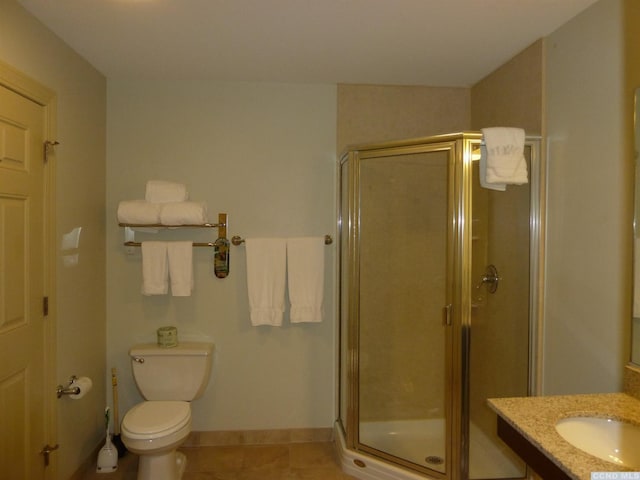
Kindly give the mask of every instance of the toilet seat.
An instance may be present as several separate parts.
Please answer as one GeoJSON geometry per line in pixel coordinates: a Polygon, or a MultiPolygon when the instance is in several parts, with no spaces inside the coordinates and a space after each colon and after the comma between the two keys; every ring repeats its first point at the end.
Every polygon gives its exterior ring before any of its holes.
{"type": "Polygon", "coordinates": [[[125,416],[122,423],[122,433],[131,439],[140,440],[146,440],[159,438],[168,436],[178,431],[190,423],[191,417],[190,403],[183,401],[145,401],[134,406],[125,416]]]}

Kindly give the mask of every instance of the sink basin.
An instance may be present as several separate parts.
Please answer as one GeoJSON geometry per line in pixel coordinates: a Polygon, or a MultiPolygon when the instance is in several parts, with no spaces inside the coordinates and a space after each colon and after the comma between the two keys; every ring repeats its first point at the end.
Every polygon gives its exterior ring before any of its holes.
{"type": "Polygon", "coordinates": [[[616,419],[595,417],[569,417],[559,421],[555,427],[559,434],[569,443],[583,451],[606,461],[622,466],[640,470],[640,426],[616,419]]]}

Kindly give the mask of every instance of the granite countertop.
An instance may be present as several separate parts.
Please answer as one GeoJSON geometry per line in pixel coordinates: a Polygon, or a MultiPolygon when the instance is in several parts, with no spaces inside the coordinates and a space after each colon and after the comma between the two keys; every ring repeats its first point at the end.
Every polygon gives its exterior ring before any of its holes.
{"type": "Polygon", "coordinates": [[[592,472],[630,471],[630,469],[621,467],[588,454],[571,445],[561,437],[554,427],[557,421],[563,418],[577,416],[595,416],[626,420],[640,425],[640,400],[624,393],[612,393],[608,394],[594,394],[488,399],[489,406],[510,425],[571,477],[580,480],[590,480],[592,472]]]}

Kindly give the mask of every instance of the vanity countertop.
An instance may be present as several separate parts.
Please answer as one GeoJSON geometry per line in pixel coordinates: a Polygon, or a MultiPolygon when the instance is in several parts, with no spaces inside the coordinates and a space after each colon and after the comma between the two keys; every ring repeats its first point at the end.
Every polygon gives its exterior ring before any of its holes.
{"type": "Polygon", "coordinates": [[[574,416],[597,416],[627,420],[640,425],[640,400],[624,393],[611,393],[607,394],[592,394],[488,399],[489,405],[499,416],[572,478],[579,480],[590,480],[592,472],[630,471],[581,451],[564,440],[555,429],[555,424],[562,418],[574,416]]]}

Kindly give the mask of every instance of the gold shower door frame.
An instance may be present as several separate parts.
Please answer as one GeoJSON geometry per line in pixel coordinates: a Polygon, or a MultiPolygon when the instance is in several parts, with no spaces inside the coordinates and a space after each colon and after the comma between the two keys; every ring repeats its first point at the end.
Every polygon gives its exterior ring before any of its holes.
{"type": "MultiPolygon", "coordinates": [[[[340,348],[339,423],[343,427],[347,448],[375,456],[434,478],[453,480],[467,480],[469,465],[469,354],[473,282],[472,275],[472,165],[478,154],[482,137],[480,133],[464,132],[460,133],[356,147],[346,152],[340,159],[338,177],[339,194],[339,253],[338,257],[339,287],[340,348]],[[417,464],[360,443],[359,434],[360,412],[360,361],[359,357],[360,313],[360,161],[370,158],[432,152],[448,152],[448,179],[447,272],[446,301],[443,306],[443,326],[445,332],[445,432],[446,436],[444,473],[417,464]]],[[[536,393],[538,384],[538,364],[539,360],[537,339],[539,335],[542,273],[542,246],[539,240],[543,233],[543,172],[538,140],[527,139],[527,148],[531,150],[532,167],[530,172],[531,188],[530,233],[530,272],[531,278],[529,315],[530,321],[529,364],[529,394],[536,393]]],[[[386,232],[392,242],[394,232],[386,232]]],[[[380,225],[381,232],[385,232],[385,225],[380,225]]],[[[392,248],[402,248],[401,244],[392,248]]]]}

